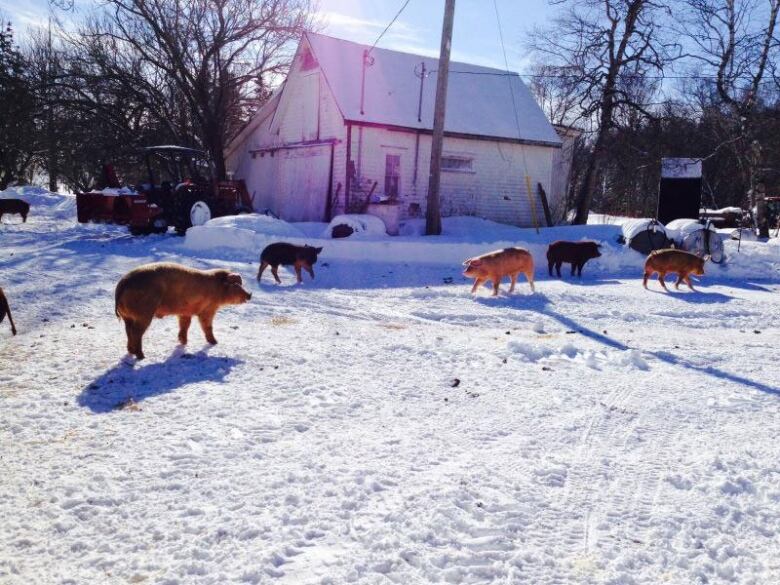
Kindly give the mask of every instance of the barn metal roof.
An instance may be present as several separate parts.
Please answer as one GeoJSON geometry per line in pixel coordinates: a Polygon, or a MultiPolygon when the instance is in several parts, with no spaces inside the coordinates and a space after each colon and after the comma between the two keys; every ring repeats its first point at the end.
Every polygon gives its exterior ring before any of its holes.
{"type": "MultiPolygon", "coordinates": [[[[366,72],[364,107],[361,114],[361,87],[363,55],[368,46],[315,33],[307,33],[306,37],[325,77],[344,118],[349,121],[426,130],[432,130],[438,59],[378,48],[372,50],[366,72]],[[428,73],[424,79],[421,116],[418,120],[422,62],[428,73]]],[[[489,137],[560,146],[561,140],[517,73],[451,61],[448,85],[445,131],[449,133],[489,137]]]]}

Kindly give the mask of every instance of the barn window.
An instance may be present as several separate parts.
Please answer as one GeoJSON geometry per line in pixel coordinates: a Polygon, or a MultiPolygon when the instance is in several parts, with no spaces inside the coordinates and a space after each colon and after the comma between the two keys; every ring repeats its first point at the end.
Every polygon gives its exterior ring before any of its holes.
{"type": "Polygon", "coordinates": [[[388,154],[386,156],[385,185],[385,196],[392,198],[397,198],[400,194],[400,155],[388,154]]]}
{"type": "Polygon", "coordinates": [[[473,172],[473,158],[461,156],[443,156],[441,160],[441,167],[442,171],[455,172],[473,172]]]}

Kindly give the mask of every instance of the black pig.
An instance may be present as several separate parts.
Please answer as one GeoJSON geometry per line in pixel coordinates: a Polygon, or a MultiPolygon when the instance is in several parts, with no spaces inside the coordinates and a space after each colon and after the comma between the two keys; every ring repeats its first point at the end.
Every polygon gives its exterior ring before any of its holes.
{"type": "Polygon", "coordinates": [[[298,283],[302,283],[301,269],[304,268],[308,271],[312,278],[314,278],[313,265],[316,263],[318,254],[322,252],[322,247],[316,248],[308,245],[302,246],[298,246],[293,244],[280,242],[268,245],[262,252],[260,259],[260,266],[256,280],[260,281],[265,268],[270,265],[272,273],[277,283],[282,284],[277,272],[279,265],[294,266],[298,283]]]}
{"type": "Polygon", "coordinates": [[[582,277],[582,268],[589,259],[600,257],[599,246],[596,242],[588,241],[571,242],[569,241],[556,241],[549,245],[547,253],[549,275],[553,277],[553,266],[555,266],[558,277],[561,277],[561,265],[564,263],[571,263],[571,276],[573,277],[576,271],[582,277]]]}
{"type": "Polygon", "coordinates": [[[19,199],[0,199],[0,220],[4,214],[19,214],[22,218],[23,222],[26,222],[27,216],[29,212],[30,206],[27,202],[19,199]]]}

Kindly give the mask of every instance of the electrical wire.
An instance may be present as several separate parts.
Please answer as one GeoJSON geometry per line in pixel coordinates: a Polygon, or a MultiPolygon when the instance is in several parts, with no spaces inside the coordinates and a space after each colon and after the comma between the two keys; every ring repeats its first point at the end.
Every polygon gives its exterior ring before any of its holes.
{"type": "Polygon", "coordinates": [[[385,34],[395,22],[408,5],[411,0],[406,0],[404,3],[390,22],[385,28],[373,44],[366,54],[368,57],[373,50],[385,34]]]}
{"type": "MultiPolygon", "coordinates": [[[[519,146],[521,155],[526,186],[527,195],[534,225],[537,235],[539,232],[539,224],[534,195],[531,192],[531,181],[528,169],[524,145],[522,143],[522,133],[516,101],[511,77],[507,76],[507,80],[509,87],[518,135],[519,146]]],[[[497,0],[493,0],[493,4],[495,12],[499,37],[505,64],[506,73],[510,75],[508,60],[503,35],[500,16],[497,4],[497,0]]]]}
{"type": "MultiPolygon", "coordinates": [[[[582,77],[581,75],[569,74],[549,74],[527,73],[519,73],[508,71],[504,72],[496,71],[477,71],[449,70],[449,74],[496,76],[531,78],[569,79],[578,79],[582,77]]],[[[621,74],[620,77],[624,79],[670,80],[707,80],[716,81],[718,76],[696,75],[664,75],[656,76],[633,74],[621,74]]],[[[432,74],[437,73],[437,69],[426,70],[426,76],[432,74]]],[[[773,80],[762,80],[761,84],[777,83],[773,80]]]]}
{"type": "Polygon", "coordinates": [[[503,55],[508,83],[513,106],[516,125],[518,133],[518,140],[522,139],[521,130],[514,92],[510,75],[511,75],[509,68],[507,55],[504,42],[502,28],[497,4],[497,0],[493,0],[493,4],[496,16],[499,38],[503,55]]]}

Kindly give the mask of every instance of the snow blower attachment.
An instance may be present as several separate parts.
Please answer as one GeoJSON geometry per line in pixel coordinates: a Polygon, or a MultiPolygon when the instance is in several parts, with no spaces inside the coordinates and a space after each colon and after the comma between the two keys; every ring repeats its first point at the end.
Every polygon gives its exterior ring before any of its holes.
{"type": "Polygon", "coordinates": [[[643,254],[646,255],[655,250],[670,247],[671,241],[664,227],[658,220],[654,219],[643,218],[629,221],[622,225],[622,231],[621,242],[643,254]]]}
{"type": "Polygon", "coordinates": [[[723,241],[710,221],[702,222],[692,219],[676,219],[667,224],[666,229],[668,234],[678,248],[693,253],[700,257],[708,256],[713,263],[720,264],[725,260],[723,241]]]}
{"type": "Polygon", "coordinates": [[[141,153],[147,174],[146,181],[133,187],[120,186],[112,167],[104,168],[98,188],[89,192],[77,194],[77,214],[79,222],[110,223],[128,225],[131,232],[135,235],[167,232],[169,226],[173,226],[178,234],[183,235],[189,227],[202,225],[214,217],[252,212],[252,204],[243,181],[216,181],[213,177],[213,166],[204,152],[180,146],[156,146],[143,149],[141,153]]]}

